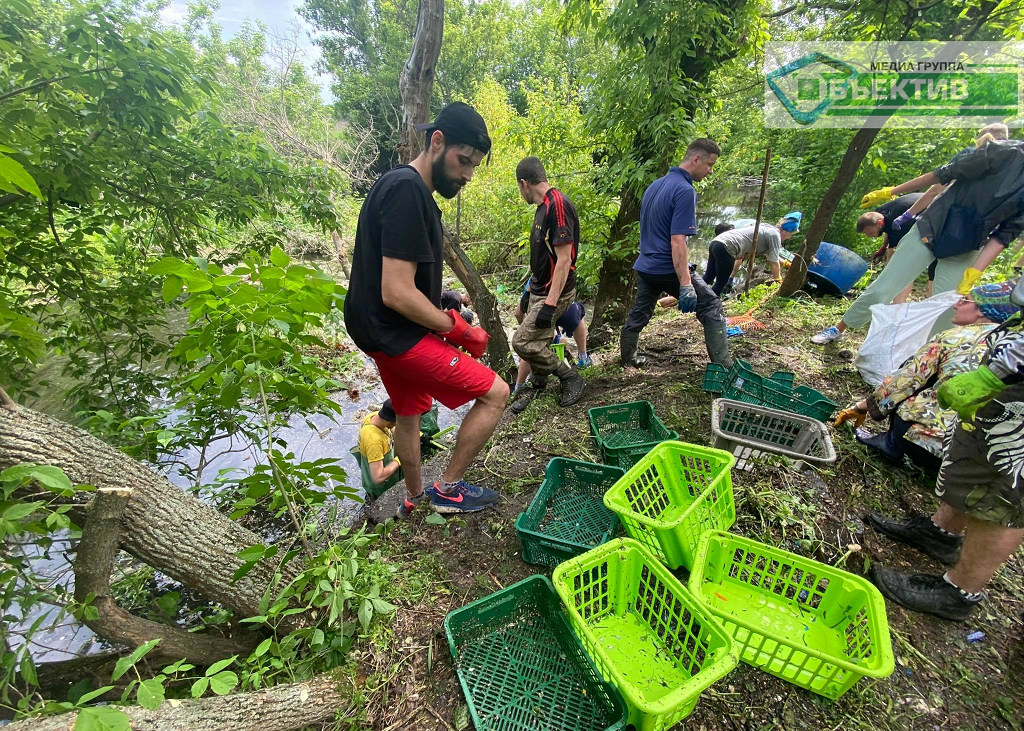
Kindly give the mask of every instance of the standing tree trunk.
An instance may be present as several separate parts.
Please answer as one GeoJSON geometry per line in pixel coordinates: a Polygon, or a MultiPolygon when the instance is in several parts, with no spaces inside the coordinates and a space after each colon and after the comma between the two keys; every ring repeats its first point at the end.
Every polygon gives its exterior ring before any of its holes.
{"type": "MultiPolygon", "coordinates": [[[[430,103],[435,77],[435,66],[441,50],[443,34],[444,0],[420,0],[416,29],[411,53],[400,77],[400,89],[403,103],[401,136],[398,151],[399,163],[406,164],[416,157],[423,145],[421,136],[414,126],[429,121],[430,103]]],[[[497,302],[461,245],[458,237],[446,229],[444,253],[446,263],[450,266],[471,297],[483,327],[491,337],[487,350],[488,361],[494,370],[508,380],[514,368],[507,337],[498,312],[497,302]]]]}
{"type": "Polygon", "coordinates": [[[336,229],[331,231],[332,241],[334,245],[337,259],[342,269],[344,276],[349,280],[351,276],[351,267],[348,259],[348,255],[342,238],[336,229]]]}
{"type": "MultiPolygon", "coordinates": [[[[595,335],[606,319],[617,322],[625,318],[635,287],[635,276],[632,269],[635,253],[631,248],[625,255],[606,258],[600,272],[593,316],[590,325],[595,335]],[[609,319],[609,307],[617,303],[609,319]]],[[[608,248],[612,250],[628,239],[631,231],[639,222],[641,199],[632,188],[624,188],[620,194],[620,206],[610,230],[608,248]]]]}
{"type": "Polygon", "coordinates": [[[855,134],[846,151],[838,169],[815,214],[801,247],[788,271],[778,294],[783,297],[791,296],[802,287],[806,279],[808,265],[813,259],[838,207],[839,203],[856,174],[867,152],[880,131],[879,127],[861,129],[855,134]]]}
{"type": "Polygon", "coordinates": [[[406,164],[415,158],[421,148],[422,135],[414,127],[429,120],[430,104],[435,77],[435,70],[442,46],[444,15],[444,0],[420,0],[412,49],[400,76],[399,87],[402,100],[402,121],[398,151],[399,163],[406,164]]]}

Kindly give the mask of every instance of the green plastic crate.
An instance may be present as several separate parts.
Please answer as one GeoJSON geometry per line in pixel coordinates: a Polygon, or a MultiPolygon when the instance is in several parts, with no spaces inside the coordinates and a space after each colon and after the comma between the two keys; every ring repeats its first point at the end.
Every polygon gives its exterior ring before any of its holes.
{"type": "MultiPolygon", "coordinates": [[[[702,386],[704,391],[720,395],[725,391],[730,381],[730,376],[738,367],[756,375],[752,368],[743,359],[737,359],[733,369],[714,363],[709,363],[706,367],[702,386]]],[[[767,378],[775,383],[779,390],[792,391],[795,383],[795,374],[788,371],[777,371],[767,378]]]]}
{"type": "Polygon", "coordinates": [[[655,444],[668,440],[678,439],[678,433],[667,428],[655,414],[652,404],[647,401],[636,401],[604,407],[591,408],[588,413],[592,434],[598,447],[603,463],[627,470],[647,453],[655,444]]]}
{"type": "Polygon", "coordinates": [[[812,560],[726,532],[710,531],[702,537],[697,562],[688,582],[691,593],[720,621],[733,638],[744,662],[827,698],[837,699],[864,676],[880,678],[889,676],[895,667],[883,596],[864,578],[812,560]]]}
{"type": "Polygon", "coordinates": [[[641,543],[672,569],[682,566],[692,568],[699,538],[707,530],[718,529],[725,530],[732,526],[736,519],[731,473],[736,457],[725,451],[674,441],[658,444],[624,475],[605,495],[604,504],[618,515],[628,535],[641,543]]]}
{"type": "Polygon", "coordinates": [[[522,559],[528,563],[553,567],[613,538],[619,523],[617,515],[608,509],[603,502],[604,493],[625,473],[616,467],[554,457],[548,464],[543,480],[527,510],[518,516],[515,527],[522,545],[522,559]]]}
{"type": "Polygon", "coordinates": [[[721,365],[709,364],[705,371],[704,389],[729,399],[774,408],[799,414],[823,421],[830,420],[838,405],[816,390],[804,386],[794,386],[792,373],[780,371],[769,377],[760,376],[747,362],[737,358],[732,368],[723,374],[721,365]]]}
{"type": "Polygon", "coordinates": [[[545,576],[535,575],[450,613],[444,623],[451,653],[476,731],[615,731],[625,728],[625,705],[615,688],[603,680],[566,621],[550,581],[545,576]]]}
{"type": "Polygon", "coordinates": [[[616,539],[556,567],[553,577],[554,586],[567,610],[571,624],[606,679],[612,680],[626,701],[629,722],[639,731],[661,731],[674,725],[691,713],[703,691],[739,664],[730,638],[712,617],[686,590],[682,584],[644,546],[630,539],[616,539]]]}

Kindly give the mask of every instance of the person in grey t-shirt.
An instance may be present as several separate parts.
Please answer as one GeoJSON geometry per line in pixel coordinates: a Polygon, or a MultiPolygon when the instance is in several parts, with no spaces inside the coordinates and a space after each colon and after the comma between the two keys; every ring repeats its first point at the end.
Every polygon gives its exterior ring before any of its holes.
{"type": "MultiPolygon", "coordinates": [[[[708,264],[703,278],[719,297],[725,290],[729,282],[753,248],[754,225],[730,230],[717,235],[710,243],[708,264]]],[[[788,239],[798,230],[802,214],[798,212],[792,212],[778,222],[778,226],[762,223],[758,231],[758,241],[754,255],[764,256],[769,262],[773,277],[777,281],[781,281],[780,253],[783,242],[788,239]]]]}

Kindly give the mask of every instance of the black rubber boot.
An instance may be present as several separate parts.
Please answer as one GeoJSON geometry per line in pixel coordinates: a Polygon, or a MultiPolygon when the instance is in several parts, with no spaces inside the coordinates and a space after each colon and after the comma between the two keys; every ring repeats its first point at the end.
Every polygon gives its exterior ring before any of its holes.
{"type": "Polygon", "coordinates": [[[972,601],[963,596],[959,589],[949,583],[941,576],[925,574],[906,574],[890,570],[879,564],[873,564],[871,568],[871,578],[885,598],[913,611],[931,614],[951,621],[964,621],[971,616],[980,601],[972,601]]]}
{"type": "Polygon", "coordinates": [[[547,381],[547,377],[534,381],[532,375],[529,381],[521,388],[510,408],[513,414],[519,414],[526,410],[537,394],[545,389],[547,381]]]}
{"type": "Polygon", "coordinates": [[[872,512],[864,517],[865,524],[880,533],[896,541],[912,547],[920,551],[943,564],[952,565],[959,559],[962,537],[947,534],[937,527],[928,516],[916,515],[901,522],[872,512]]]}
{"type": "Polygon", "coordinates": [[[733,364],[733,360],[729,352],[727,330],[724,324],[719,327],[715,326],[705,327],[704,332],[705,342],[710,361],[714,363],[719,364],[727,368],[731,368],[733,364]]]}
{"type": "Polygon", "coordinates": [[[620,356],[623,367],[634,367],[639,368],[644,366],[648,362],[646,358],[638,354],[638,350],[639,332],[626,331],[624,329],[620,331],[620,356]]]}
{"type": "Polygon", "coordinates": [[[559,399],[559,406],[564,407],[570,406],[578,402],[583,394],[585,384],[583,378],[576,369],[567,366],[568,373],[558,375],[561,382],[561,391],[559,399]]]}
{"type": "Polygon", "coordinates": [[[857,429],[855,432],[855,437],[857,441],[877,453],[884,461],[895,466],[899,466],[903,464],[903,453],[893,449],[887,433],[875,434],[870,434],[865,430],[857,429]]]}

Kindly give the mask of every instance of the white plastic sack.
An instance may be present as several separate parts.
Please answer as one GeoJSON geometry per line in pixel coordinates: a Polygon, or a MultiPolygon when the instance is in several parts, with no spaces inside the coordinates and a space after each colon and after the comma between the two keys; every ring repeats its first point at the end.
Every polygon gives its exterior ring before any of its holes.
{"type": "Polygon", "coordinates": [[[865,382],[872,386],[878,386],[886,376],[897,369],[911,356],[927,342],[932,328],[941,314],[954,305],[960,296],[954,291],[947,291],[920,302],[897,304],[878,304],[871,306],[872,319],[867,336],[854,362],[865,382]]]}

